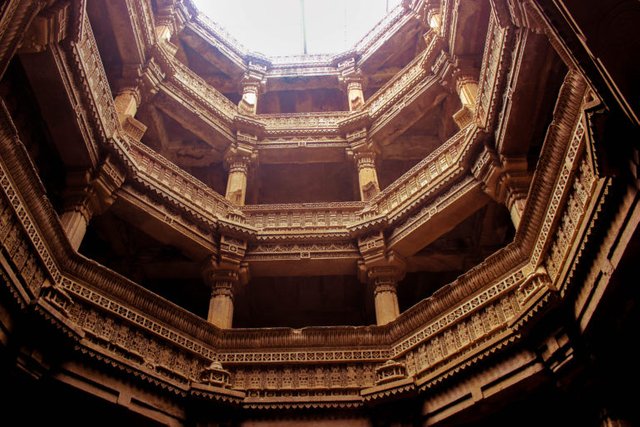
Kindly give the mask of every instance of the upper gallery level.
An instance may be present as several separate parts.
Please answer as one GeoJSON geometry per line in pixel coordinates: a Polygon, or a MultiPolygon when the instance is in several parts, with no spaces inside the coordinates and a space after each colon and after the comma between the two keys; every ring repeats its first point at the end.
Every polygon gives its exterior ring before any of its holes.
{"type": "MultiPolygon", "coordinates": [[[[270,59],[245,52],[187,2],[94,1],[81,11],[55,4],[36,24],[46,29],[58,22],[76,22],[77,42],[53,44],[35,31],[20,51],[20,63],[12,68],[13,87],[30,87],[16,97],[33,100],[32,110],[24,112],[25,121],[41,115],[46,146],[34,139],[34,162],[41,165],[46,157],[53,166],[40,166],[40,174],[63,218],[68,215],[72,242],[78,248],[87,230],[84,253],[201,314],[209,285],[202,286],[202,262],[213,258],[217,270],[233,271],[235,281],[267,281],[280,277],[346,277],[335,287],[352,296],[344,312],[359,312],[358,298],[370,301],[358,283],[376,280],[375,270],[388,264],[398,271],[394,283],[409,274],[406,283],[422,282],[420,286],[406,285],[399,307],[408,308],[509,242],[519,223],[540,146],[566,68],[543,36],[517,40],[488,2],[402,2],[348,52],[331,56],[270,59]],[[315,89],[331,98],[334,89],[348,107],[343,111],[310,111],[301,99],[315,89]],[[289,92],[299,93],[288,101],[293,112],[262,113],[260,105],[289,92]],[[504,90],[530,101],[512,106],[499,126],[497,118],[504,90]],[[222,80],[209,78],[223,69],[237,92],[234,100],[222,80]],[[96,120],[77,113],[77,99],[84,99],[96,120]],[[180,291],[164,289],[179,280],[183,283],[180,291]],[[517,42],[521,55],[511,58],[511,50],[517,42]],[[59,109],[36,108],[57,101],[59,109]],[[517,60],[517,74],[507,64],[517,60]],[[382,69],[388,77],[376,80],[382,69]]],[[[366,303],[363,316],[331,319],[340,323],[371,323],[374,306],[366,303]]],[[[314,308],[331,307],[322,300],[314,308]]]]}
{"type": "Polygon", "coordinates": [[[191,2],[151,2],[151,9],[134,19],[125,4],[96,1],[88,5],[87,14],[112,93],[126,95],[130,106],[135,98],[135,114],[127,114],[146,127],[140,134],[144,143],[221,194],[225,193],[229,156],[239,145],[247,148],[261,183],[271,179],[271,184],[248,185],[246,203],[350,201],[359,199],[356,178],[348,163],[353,157],[354,142],[363,132],[380,165],[380,185],[384,188],[454,135],[465,119],[463,103],[470,105],[474,102],[489,20],[488,9],[476,2],[464,3],[447,12],[428,2],[405,2],[397,6],[351,49],[341,54],[270,58],[245,51],[214,23],[200,13],[191,2]],[[323,181],[326,191],[304,191],[305,185],[291,186],[286,177],[298,174],[301,164],[308,165],[304,173],[310,183],[323,181]],[[461,115],[458,124],[453,114],[459,111],[461,115]]]}

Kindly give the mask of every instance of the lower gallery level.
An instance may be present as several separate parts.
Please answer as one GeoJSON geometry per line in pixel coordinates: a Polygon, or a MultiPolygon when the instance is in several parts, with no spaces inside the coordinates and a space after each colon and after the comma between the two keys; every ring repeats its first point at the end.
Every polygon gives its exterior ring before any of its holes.
{"type": "Polygon", "coordinates": [[[627,426],[640,424],[632,391],[638,382],[638,286],[640,243],[638,59],[627,54],[640,49],[633,18],[640,18],[640,4],[629,0],[603,0],[593,7],[563,0],[401,1],[348,52],[271,58],[242,46],[190,0],[6,0],[0,4],[0,381],[8,392],[1,417],[22,424],[178,426],[451,426],[540,425],[627,426]]]}

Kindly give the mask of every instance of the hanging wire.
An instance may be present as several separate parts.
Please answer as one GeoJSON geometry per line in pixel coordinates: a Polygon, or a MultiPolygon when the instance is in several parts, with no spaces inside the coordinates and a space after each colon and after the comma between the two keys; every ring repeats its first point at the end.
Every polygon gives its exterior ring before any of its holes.
{"type": "Polygon", "coordinates": [[[307,33],[306,29],[305,8],[305,0],[300,0],[302,19],[302,34],[303,50],[303,54],[307,55],[307,33]]]}

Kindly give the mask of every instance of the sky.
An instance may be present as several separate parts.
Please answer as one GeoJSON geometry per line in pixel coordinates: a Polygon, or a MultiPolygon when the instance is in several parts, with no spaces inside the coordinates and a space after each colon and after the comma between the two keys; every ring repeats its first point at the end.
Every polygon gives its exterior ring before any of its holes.
{"type": "Polygon", "coordinates": [[[329,54],[343,52],[354,46],[387,12],[387,4],[390,12],[401,0],[192,0],[199,10],[225,29],[248,50],[270,56],[303,55],[303,27],[302,23],[303,9],[306,25],[308,54],[329,54]]]}

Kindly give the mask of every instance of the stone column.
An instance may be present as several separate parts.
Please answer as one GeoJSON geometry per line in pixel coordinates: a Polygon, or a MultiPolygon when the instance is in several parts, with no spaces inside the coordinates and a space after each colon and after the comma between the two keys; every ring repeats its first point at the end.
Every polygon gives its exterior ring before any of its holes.
{"type": "Polygon", "coordinates": [[[375,152],[371,151],[363,151],[354,153],[354,158],[356,162],[358,173],[359,185],[361,200],[366,201],[372,198],[380,192],[380,191],[375,164],[375,152]]]}
{"type": "Polygon", "coordinates": [[[78,204],[66,207],[60,218],[61,223],[74,250],[78,250],[85,235],[89,221],[91,217],[91,212],[86,203],[80,203],[78,204]]]}
{"type": "Polygon", "coordinates": [[[159,42],[165,42],[170,41],[170,40],[172,36],[172,31],[171,26],[165,23],[162,24],[155,27],[156,33],[156,38],[157,36],[159,42]]]}
{"type": "Polygon", "coordinates": [[[376,318],[376,324],[381,325],[389,323],[398,317],[400,312],[397,295],[397,285],[404,276],[406,269],[406,261],[392,250],[388,249],[383,231],[379,230],[358,238],[358,247],[363,259],[358,262],[358,273],[360,281],[367,283],[373,289],[376,318]]]}
{"type": "Polygon", "coordinates": [[[203,276],[205,283],[211,291],[207,320],[211,323],[221,328],[231,328],[233,323],[234,301],[234,294],[240,284],[246,284],[248,280],[248,267],[243,261],[247,246],[244,240],[229,236],[224,233],[220,235],[219,252],[211,256],[206,262],[203,269],[203,276]]]}
{"type": "Polygon", "coordinates": [[[78,250],[85,235],[89,222],[93,216],[102,213],[112,205],[115,200],[115,193],[124,181],[124,174],[107,158],[96,171],[86,170],[67,173],[66,186],[64,193],[64,207],[60,219],[64,230],[74,250],[78,250]]]}
{"type": "Polygon", "coordinates": [[[363,105],[365,100],[363,90],[364,78],[362,73],[357,64],[356,58],[354,56],[343,61],[338,64],[339,78],[343,90],[346,88],[349,111],[359,110],[363,105]]]}
{"type": "Polygon", "coordinates": [[[381,267],[373,267],[368,271],[369,281],[373,284],[374,292],[374,300],[377,325],[383,325],[392,321],[398,317],[400,312],[397,295],[397,285],[402,276],[401,270],[396,267],[387,266],[381,267]]]}
{"type": "Polygon", "coordinates": [[[229,270],[215,270],[205,271],[205,280],[211,289],[211,293],[207,320],[220,328],[231,328],[233,319],[233,296],[234,288],[238,282],[239,278],[237,271],[229,270]]]}
{"type": "Polygon", "coordinates": [[[251,158],[243,156],[234,156],[227,161],[229,171],[228,176],[225,198],[240,206],[244,206],[246,195],[248,170],[251,158]]]}
{"type": "Polygon", "coordinates": [[[383,325],[388,323],[395,319],[399,316],[399,308],[397,296],[397,283],[391,281],[387,282],[383,281],[377,281],[374,286],[374,297],[377,325],[383,325]]]}
{"type": "Polygon", "coordinates": [[[238,106],[241,112],[245,114],[253,115],[257,113],[258,99],[260,84],[259,82],[253,80],[249,80],[242,83],[242,97],[240,101],[238,106]]]}
{"type": "Polygon", "coordinates": [[[136,87],[125,87],[124,89],[120,90],[114,100],[117,114],[121,125],[124,131],[135,140],[140,141],[146,130],[148,128],[134,117],[136,114],[141,101],[140,92],[136,87]]]}
{"type": "Polygon", "coordinates": [[[70,242],[74,250],[78,250],[84,237],[89,222],[93,214],[91,199],[94,197],[94,191],[91,184],[91,172],[87,170],[75,172],[68,172],[66,179],[66,187],[64,191],[64,205],[63,212],[60,216],[60,220],[70,242]]]}
{"type": "Polygon", "coordinates": [[[438,9],[432,9],[428,11],[427,16],[427,20],[430,28],[435,31],[439,33],[440,32],[441,24],[442,24],[440,10],[438,9]]]}
{"type": "Polygon", "coordinates": [[[125,87],[119,91],[117,95],[114,100],[115,104],[116,111],[121,121],[122,121],[125,116],[134,117],[140,104],[141,100],[139,91],[134,87],[125,87]]]}
{"type": "Polygon", "coordinates": [[[475,112],[475,108],[478,89],[478,84],[477,80],[468,74],[460,74],[456,80],[456,89],[463,107],[454,114],[454,119],[460,128],[465,126],[473,121],[475,112]]]}
{"type": "Polygon", "coordinates": [[[364,104],[364,95],[363,88],[362,79],[358,78],[348,79],[347,86],[347,93],[349,109],[351,111],[357,110],[361,108],[364,104]]]}
{"type": "Polygon", "coordinates": [[[517,230],[521,220],[528,193],[531,177],[527,169],[527,162],[526,157],[506,157],[502,156],[501,160],[502,166],[502,172],[500,176],[498,184],[499,192],[497,199],[504,202],[505,206],[509,209],[510,215],[514,226],[517,230]]]}

